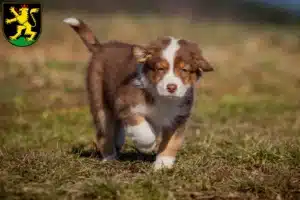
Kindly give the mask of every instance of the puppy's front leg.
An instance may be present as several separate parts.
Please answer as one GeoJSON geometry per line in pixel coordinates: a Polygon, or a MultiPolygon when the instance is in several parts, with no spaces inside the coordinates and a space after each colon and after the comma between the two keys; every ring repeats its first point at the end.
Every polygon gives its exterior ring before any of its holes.
{"type": "Polygon", "coordinates": [[[159,144],[158,154],[154,163],[154,170],[158,170],[164,168],[172,168],[176,159],[176,155],[178,151],[181,147],[184,140],[184,126],[182,126],[174,131],[173,131],[169,129],[163,130],[162,135],[162,139],[160,145],[159,144]]]}
{"type": "Polygon", "coordinates": [[[137,149],[142,152],[146,153],[150,152],[154,150],[156,146],[156,135],[153,128],[151,126],[143,116],[137,115],[131,115],[124,120],[124,126],[127,136],[129,136],[132,140],[137,149]]]}

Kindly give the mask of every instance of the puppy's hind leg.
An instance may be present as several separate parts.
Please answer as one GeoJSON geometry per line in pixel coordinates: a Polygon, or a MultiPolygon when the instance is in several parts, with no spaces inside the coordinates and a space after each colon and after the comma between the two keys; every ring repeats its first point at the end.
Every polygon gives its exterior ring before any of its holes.
{"type": "Polygon", "coordinates": [[[103,74],[102,63],[96,61],[92,60],[88,68],[87,79],[87,86],[88,94],[90,105],[90,109],[96,129],[97,133],[96,134],[96,142],[97,150],[102,156],[104,160],[112,160],[116,158],[116,152],[114,138],[115,133],[114,132],[114,120],[112,112],[106,105],[105,103],[103,87],[103,74]]]}
{"type": "Polygon", "coordinates": [[[117,159],[116,158],[117,154],[115,142],[115,120],[111,113],[112,112],[108,109],[103,109],[105,110],[100,110],[97,115],[98,119],[98,123],[96,125],[97,131],[96,136],[97,144],[97,148],[101,153],[104,161],[117,159]]]}

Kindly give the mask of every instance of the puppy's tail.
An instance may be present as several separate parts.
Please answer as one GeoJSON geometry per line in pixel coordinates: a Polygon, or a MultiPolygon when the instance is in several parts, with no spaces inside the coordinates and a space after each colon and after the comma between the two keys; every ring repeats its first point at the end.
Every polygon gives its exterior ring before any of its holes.
{"type": "Polygon", "coordinates": [[[92,31],[82,20],[72,17],[70,18],[66,18],[62,21],[65,23],[70,25],[80,37],[84,43],[87,47],[89,51],[93,53],[94,52],[98,51],[101,47],[101,45],[92,31]]]}

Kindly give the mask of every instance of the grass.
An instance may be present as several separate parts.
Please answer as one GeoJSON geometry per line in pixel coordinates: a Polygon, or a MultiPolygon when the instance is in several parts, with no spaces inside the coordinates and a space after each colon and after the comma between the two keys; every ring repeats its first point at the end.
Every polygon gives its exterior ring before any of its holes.
{"type": "Polygon", "coordinates": [[[150,168],[155,155],[139,155],[128,140],[120,160],[104,164],[97,158],[93,144],[94,130],[87,105],[84,81],[85,66],[89,55],[73,31],[60,22],[65,16],[47,13],[43,22],[44,26],[42,35],[37,43],[29,47],[19,48],[12,46],[6,41],[0,41],[0,94],[0,199],[171,199],[201,199],[236,200],[245,199],[300,200],[300,69],[297,65],[300,61],[299,30],[229,23],[229,22],[192,24],[184,19],[158,18],[154,16],[147,16],[139,18],[118,15],[101,17],[78,14],[89,23],[100,39],[121,39],[125,41],[143,43],[160,35],[169,35],[180,36],[199,42],[204,54],[216,67],[216,71],[204,77],[199,87],[198,97],[187,133],[187,139],[178,156],[178,160],[174,169],[156,172],[150,168]]]}

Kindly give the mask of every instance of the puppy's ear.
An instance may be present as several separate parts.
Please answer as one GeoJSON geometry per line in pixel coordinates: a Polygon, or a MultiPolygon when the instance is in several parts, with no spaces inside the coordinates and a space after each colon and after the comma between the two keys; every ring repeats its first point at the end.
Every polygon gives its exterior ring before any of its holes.
{"type": "Polygon", "coordinates": [[[143,63],[147,61],[147,59],[151,58],[152,56],[150,52],[145,48],[141,46],[135,45],[137,46],[134,46],[132,50],[133,52],[134,57],[136,58],[138,62],[143,63]]]}
{"type": "Polygon", "coordinates": [[[195,58],[195,62],[198,67],[198,69],[202,72],[209,72],[214,71],[214,69],[212,65],[205,59],[202,56],[198,58],[195,58]]]}
{"type": "Polygon", "coordinates": [[[202,52],[197,43],[189,42],[188,43],[188,44],[190,52],[191,57],[194,64],[197,68],[199,72],[199,76],[200,75],[204,72],[209,72],[214,71],[214,67],[202,56],[202,52]]]}
{"type": "Polygon", "coordinates": [[[209,72],[214,71],[214,67],[202,56],[202,52],[201,51],[196,44],[195,46],[194,44],[194,47],[191,53],[191,55],[193,62],[198,69],[201,75],[202,73],[203,72],[209,72]]]}

